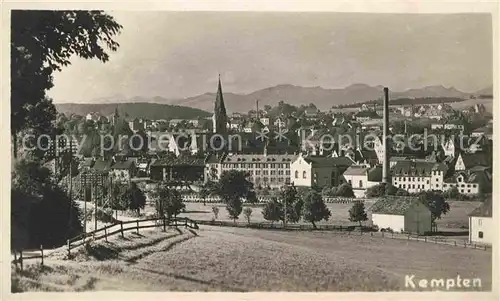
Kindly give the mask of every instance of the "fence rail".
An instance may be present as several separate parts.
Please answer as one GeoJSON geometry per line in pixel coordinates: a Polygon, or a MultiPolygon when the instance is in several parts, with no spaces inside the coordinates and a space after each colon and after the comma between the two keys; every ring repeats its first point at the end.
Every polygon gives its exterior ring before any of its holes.
{"type": "Polygon", "coordinates": [[[125,231],[135,230],[138,234],[140,229],[154,228],[162,225],[165,232],[167,226],[183,226],[195,229],[199,229],[197,222],[188,218],[183,217],[173,218],[169,219],[165,217],[154,217],[152,218],[147,218],[139,220],[121,221],[95,230],[90,232],[84,233],[73,238],[67,240],[68,257],[71,256],[71,250],[75,248],[83,245],[87,242],[87,238],[92,238],[93,241],[99,240],[103,238],[107,241],[107,238],[120,233],[123,238],[125,231]],[[155,222],[151,224],[144,224],[148,222],[155,222]],[[114,227],[116,229],[109,230],[114,227]]]}
{"type": "Polygon", "coordinates": [[[43,245],[40,245],[39,251],[40,253],[35,255],[27,256],[24,255],[27,252],[29,253],[30,251],[25,251],[23,255],[23,250],[15,251],[14,249],[14,260],[12,260],[12,262],[16,267],[19,265],[21,271],[23,271],[23,262],[24,260],[35,259],[41,259],[41,265],[44,265],[44,254],[43,245]]]}
{"type": "Polygon", "coordinates": [[[322,225],[316,225],[316,229],[312,225],[304,224],[287,224],[286,229],[284,229],[282,223],[252,223],[242,222],[203,220],[196,220],[197,223],[201,225],[205,225],[229,227],[252,228],[257,229],[280,230],[296,231],[299,230],[307,230],[340,232],[349,235],[367,235],[373,237],[407,240],[446,245],[467,248],[485,250],[491,249],[491,245],[469,243],[466,241],[448,240],[431,236],[420,236],[413,234],[411,234],[377,231],[373,230],[373,228],[364,226],[322,225]]]}

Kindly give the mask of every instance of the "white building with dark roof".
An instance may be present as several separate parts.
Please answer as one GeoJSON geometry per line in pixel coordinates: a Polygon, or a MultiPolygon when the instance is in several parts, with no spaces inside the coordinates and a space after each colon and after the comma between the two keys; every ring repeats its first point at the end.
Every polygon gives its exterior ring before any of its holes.
{"type": "Polygon", "coordinates": [[[493,216],[492,199],[490,198],[469,214],[469,242],[472,243],[488,244],[492,245],[495,238],[496,232],[496,227],[494,223],[493,216]]]}
{"type": "Polygon", "coordinates": [[[296,186],[304,186],[308,187],[315,186],[321,187],[330,186],[340,186],[343,182],[342,175],[349,166],[353,165],[353,162],[349,159],[345,157],[308,156],[303,156],[301,153],[296,160],[291,165],[291,182],[296,186]]]}
{"type": "Polygon", "coordinates": [[[356,197],[359,198],[365,197],[366,191],[367,189],[380,183],[382,179],[382,168],[379,166],[370,167],[369,165],[351,165],[343,174],[345,181],[351,186],[356,197]]]}
{"type": "Polygon", "coordinates": [[[373,225],[376,225],[380,230],[389,228],[395,232],[417,233],[421,235],[431,231],[432,220],[431,217],[431,212],[427,206],[417,199],[410,197],[386,197],[375,202],[369,209],[371,213],[371,218],[373,225]]]}

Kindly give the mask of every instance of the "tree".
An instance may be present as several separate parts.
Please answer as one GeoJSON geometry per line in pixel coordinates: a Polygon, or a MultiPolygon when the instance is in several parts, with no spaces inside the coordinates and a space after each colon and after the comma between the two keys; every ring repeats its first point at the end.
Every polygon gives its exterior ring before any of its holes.
{"type": "Polygon", "coordinates": [[[389,183],[381,183],[379,184],[378,184],[368,188],[366,192],[366,196],[370,198],[380,197],[388,195],[396,195],[398,188],[389,183]]]}
{"type": "Polygon", "coordinates": [[[243,211],[243,213],[247,220],[248,224],[250,224],[250,220],[252,213],[252,208],[248,207],[246,207],[243,211]]]}
{"type": "Polygon", "coordinates": [[[229,199],[226,203],[226,209],[228,212],[229,217],[230,217],[235,223],[237,218],[238,219],[242,211],[242,203],[241,199],[237,198],[232,198],[234,199],[229,199]]]}
{"type": "MultiPolygon", "coordinates": [[[[432,191],[424,191],[417,194],[418,199],[424,204],[428,207],[431,212],[431,220],[434,225],[436,220],[441,218],[441,216],[446,214],[450,209],[449,203],[447,203],[442,195],[436,192],[432,191]]],[[[437,226],[436,229],[437,231],[437,226]]]]}
{"type": "Polygon", "coordinates": [[[214,182],[208,181],[204,183],[203,184],[200,188],[199,195],[201,199],[202,197],[203,203],[203,205],[206,205],[206,198],[207,198],[215,194],[216,192],[216,183],[214,182]]]}
{"type": "Polygon", "coordinates": [[[281,201],[281,219],[284,223],[285,219],[285,213],[286,215],[286,222],[297,223],[300,219],[302,215],[303,201],[299,196],[297,189],[293,186],[285,186],[281,191],[279,197],[281,201]]]}
{"type": "Polygon", "coordinates": [[[182,197],[179,191],[174,189],[170,188],[167,183],[159,183],[155,188],[152,193],[153,198],[155,198],[156,210],[159,217],[162,217],[166,215],[169,220],[172,216],[176,217],[185,208],[185,204],[183,202],[182,197]]]}
{"type": "Polygon", "coordinates": [[[230,217],[235,221],[242,212],[242,198],[252,199],[255,194],[253,183],[248,180],[248,173],[236,170],[224,171],[216,185],[215,192],[225,204],[230,217]]]}
{"type": "Polygon", "coordinates": [[[264,206],[263,211],[262,209],[263,218],[266,220],[271,221],[271,223],[278,221],[281,219],[282,212],[282,205],[278,202],[276,198],[273,198],[273,199],[267,202],[264,206]]]}
{"type": "Polygon", "coordinates": [[[355,201],[353,205],[349,211],[349,221],[354,222],[359,222],[360,227],[361,229],[362,223],[363,221],[367,221],[368,219],[367,214],[365,211],[365,207],[363,202],[359,201],[355,201]]]}
{"type": "Polygon", "coordinates": [[[355,196],[352,187],[348,183],[344,183],[338,187],[336,192],[336,196],[343,197],[351,198],[355,196]]]}
{"type": "Polygon", "coordinates": [[[218,219],[219,209],[218,207],[214,205],[213,207],[212,205],[212,211],[214,215],[214,219],[216,220],[218,219]]]}
{"type": "Polygon", "coordinates": [[[75,202],[69,198],[67,192],[54,182],[50,170],[40,166],[38,162],[22,158],[15,164],[12,175],[11,196],[11,249],[21,249],[37,247],[41,244],[46,247],[53,247],[63,245],[66,240],[82,233],[82,214],[75,202]]]}
{"type": "Polygon", "coordinates": [[[330,211],[327,207],[320,193],[312,190],[306,196],[304,202],[303,212],[303,216],[304,220],[312,223],[314,229],[317,229],[316,222],[323,220],[328,220],[331,215],[330,211]]]}
{"type": "Polygon", "coordinates": [[[37,134],[51,132],[51,127],[46,126],[56,119],[55,108],[51,100],[46,97],[46,91],[53,87],[53,71],[60,71],[62,67],[70,64],[70,58],[75,55],[88,59],[96,58],[105,63],[110,57],[103,47],[115,52],[120,45],[112,39],[122,28],[111,16],[101,11],[65,11],[33,10],[12,10],[11,15],[11,130],[14,158],[17,158],[17,136],[23,129],[34,128],[43,131],[37,134]]]}
{"type": "Polygon", "coordinates": [[[122,206],[121,198],[124,193],[126,189],[124,186],[119,183],[117,183],[113,182],[110,186],[110,195],[111,201],[110,205],[111,209],[115,210],[115,216],[117,219],[117,211],[127,209],[122,206]]]}
{"type": "Polygon", "coordinates": [[[122,205],[125,208],[136,211],[138,216],[140,213],[140,209],[144,209],[146,202],[146,197],[143,191],[137,187],[137,183],[131,182],[128,188],[125,192],[122,199],[123,200],[122,205]]]}

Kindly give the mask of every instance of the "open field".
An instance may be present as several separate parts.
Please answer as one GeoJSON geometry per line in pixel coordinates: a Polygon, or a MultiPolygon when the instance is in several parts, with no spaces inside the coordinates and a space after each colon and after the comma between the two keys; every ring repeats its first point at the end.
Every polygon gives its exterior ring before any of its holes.
{"type": "MultiPolygon", "coordinates": [[[[478,202],[456,201],[450,201],[450,211],[439,220],[437,222],[439,230],[459,230],[463,227],[468,227],[468,214],[482,204],[478,202]]],[[[219,213],[218,220],[231,221],[223,204],[208,204],[204,205],[201,203],[186,203],[186,213],[179,215],[198,220],[210,220],[214,217],[212,211],[212,206],[217,205],[219,208],[219,213]]],[[[334,204],[330,203],[326,205],[330,210],[332,215],[328,222],[323,221],[317,224],[351,225],[357,225],[357,223],[349,222],[349,210],[352,206],[352,204],[334,204]]],[[[252,222],[263,222],[265,221],[262,215],[262,207],[252,207],[253,212],[251,219],[252,222]]],[[[367,211],[374,202],[365,202],[365,207],[367,211]]],[[[153,208],[149,207],[147,211],[152,212],[153,208]]],[[[240,215],[240,220],[244,220],[244,216],[240,215]]],[[[366,222],[371,224],[371,221],[366,222]]]]}
{"type": "Polygon", "coordinates": [[[62,254],[53,253],[46,261],[46,267],[41,269],[33,265],[25,269],[22,276],[18,273],[13,273],[13,282],[17,290],[36,291],[91,291],[95,290],[186,291],[365,291],[405,290],[405,275],[415,275],[415,279],[454,278],[459,274],[463,278],[481,278],[482,290],[491,289],[491,251],[477,250],[407,241],[325,232],[296,232],[210,227],[203,225],[196,234],[183,229],[170,229],[165,233],[152,231],[139,235],[129,234],[123,239],[118,236],[109,242],[97,242],[91,249],[81,250],[74,261],[62,260],[62,254]]]}

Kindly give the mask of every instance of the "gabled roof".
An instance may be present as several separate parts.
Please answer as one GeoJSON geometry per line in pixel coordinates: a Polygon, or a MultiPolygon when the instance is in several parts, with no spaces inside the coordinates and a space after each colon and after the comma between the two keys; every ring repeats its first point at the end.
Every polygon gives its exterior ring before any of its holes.
{"type": "Polygon", "coordinates": [[[307,156],[303,159],[314,167],[322,167],[343,166],[350,166],[354,163],[348,158],[344,157],[335,157],[315,156],[307,156]]]}
{"type": "Polygon", "coordinates": [[[492,217],[492,198],[489,198],[477,208],[470,213],[469,216],[480,217],[492,217]]]}
{"type": "Polygon", "coordinates": [[[410,197],[385,197],[378,200],[371,206],[369,210],[373,213],[385,214],[396,215],[404,215],[411,206],[416,202],[420,202],[418,199],[410,197]]]}
{"type": "Polygon", "coordinates": [[[131,159],[127,159],[125,160],[118,160],[109,168],[114,169],[128,169],[132,168],[135,164],[135,160],[131,159]]]}
{"type": "Polygon", "coordinates": [[[395,176],[431,176],[433,168],[435,164],[434,162],[428,162],[424,161],[416,162],[407,160],[409,161],[398,161],[391,169],[391,173],[395,176]]]}
{"type": "Polygon", "coordinates": [[[108,171],[110,168],[112,164],[111,160],[109,160],[97,159],[92,168],[93,169],[97,171],[108,171]]]}
{"type": "Polygon", "coordinates": [[[347,170],[342,174],[345,176],[361,176],[366,175],[369,168],[367,166],[361,165],[352,165],[347,168],[347,170]]]}
{"type": "Polygon", "coordinates": [[[151,166],[204,166],[205,164],[205,160],[204,158],[189,156],[183,156],[175,157],[171,156],[169,157],[165,157],[155,161],[151,166]]]}
{"type": "Polygon", "coordinates": [[[483,153],[463,153],[459,155],[463,158],[462,159],[464,164],[467,169],[477,166],[488,166],[488,160],[485,154],[483,153]]]}

